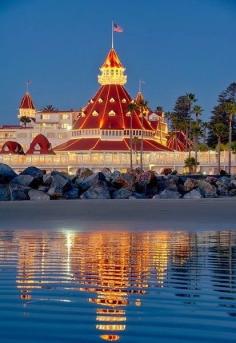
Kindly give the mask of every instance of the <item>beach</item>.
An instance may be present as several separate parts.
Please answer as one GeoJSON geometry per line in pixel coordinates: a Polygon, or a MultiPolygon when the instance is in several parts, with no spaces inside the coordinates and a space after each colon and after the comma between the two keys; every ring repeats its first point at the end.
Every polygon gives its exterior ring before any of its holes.
{"type": "Polygon", "coordinates": [[[156,199],[150,200],[143,199],[137,200],[69,200],[47,201],[30,201],[0,202],[0,230],[17,229],[57,229],[55,230],[68,229],[81,231],[94,230],[131,230],[135,231],[158,230],[213,230],[236,229],[236,198],[220,198],[218,199],[208,199],[190,200],[176,199],[160,200],[156,199]]]}

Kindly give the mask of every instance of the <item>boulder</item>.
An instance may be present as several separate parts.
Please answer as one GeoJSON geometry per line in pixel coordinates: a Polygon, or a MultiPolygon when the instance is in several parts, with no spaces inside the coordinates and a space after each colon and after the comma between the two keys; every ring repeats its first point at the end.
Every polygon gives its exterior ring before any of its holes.
{"type": "Polygon", "coordinates": [[[184,183],[184,190],[185,192],[189,192],[198,187],[198,180],[193,179],[191,178],[187,178],[185,182],[184,183]]]}
{"type": "Polygon", "coordinates": [[[178,199],[182,196],[181,195],[179,192],[171,190],[166,189],[164,190],[160,193],[154,196],[153,198],[156,199],[178,199]]]}
{"type": "Polygon", "coordinates": [[[89,189],[90,187],[95,185],[100,181],[105,181],[105,177],[103,173],[99,172],[95,174],[91,174],[90,176],[86,177],[78,177],[75,179],[75,183],[79,188],[81,191],[85,191],[89,189]]]}
{"type": "Polygon", "coordinates": [[[41,191],[36,190],[32,189],[28,192],[30,200],[35,201],[45,201],[50,200],[50,199],[49,195],[41,191]]]}
{"type": "Polygon", "coordinates": [[[79,197],[82,199],[110,199],[111,197],[110,192],[108,188],[106,183],[104,181],[100,181],[96,184],[92,186],[79,197]]]}
{"type": "Polygon", "coordinates": [[[49,186],[44,185],[40,185],[42,186],[39,186],[37,190],[43,192],[47,193],[49,189],[49,186]]]}
{"type": "Polygon", "coordinates": [[[6,184],[8,183],[17,176],[17,175],[13,169],[7,165],[2,163],[0,163],[0,184],[6,184]]]}
{"type": "MultiPolygon", "coordinates": [[[[224,176],[223,176],[219,178],[217,182],[221,182],[223,184],[227,187],[229,187],[231,182],[231,181],[230,177],[224,176]]],[[[236,186],[236,181],[235,184],[236,186]]]]}
{"type": "Polygon", "coordinates": [[[10,199],[10,193],[9,186],[4,184],[0,184],[0,201],[9,201],[10,199]]]}
{"type": "Polygon", "coordinates": [[[217,190],[217,194],[220,196],[227,196],[228,194],[228,187],[227,185],[223,183],[221,179],[220,179],[216,182],[217,190]]]}
{"type": "Polygon", "coordinates": [[[228,195],[231,196],[236,196],[236,188],[229,190],[228,195]]]}
{"type": "Polygon", "coordinates": [[[76,176],[80,178],[85,178],[89,176],[93,175],[93,171],[88,168],[79,168],[77,171],[76,176]]]}
{"type": "Polygon", "coordinates": [[[178,181],[178,177],[173,175],[173,176],[171,175],[167,177],[166,182],[166,189],[172,191],[177,191],[178,187],[177,186],[178,181]]]}
{"type": "Polygon", "coordinates": [[[199,189],[193,189],[189,192],[187,193],[182,197],[185,199],[198,199],[202,198],[202,197],[201,193],[199,189]]]}
{"type": "Polygon", "coordinates": [[[108,168],[103,168],[101,171],[105,177],[106,181],[110,181],[110,178],[112,173],[110,169],[108,168]]]}
{"type": "Polygon", "coordinates": [[[112,198],[115,199],[128,199],[131,195],[132,197],[132,191],[128,190],[130,189],[125,188],[121,188],[119,189],[114,192],[113,191],[112,198]]]}
{"type": "Polygon", "coordinates": [[[50,186],[52,182],[53,178],[52,178],[51,174],[46,174],[44,175],[43,176],[43,184],[46,186],[50,186]]]}
{"type": "Polygon", "coordinates": [[[21,175],[29,175],[35,177],[33,178],[38,178],[42,179],[44,174],[45,174],[45,171],[42,170],[36,167],[32,166],[29,167],[27,167],[22,173],[21,171],[21,175]]]}
{"type": "Polygon", "coordinates": [[[69,189],[71,185],[71,180],[65,175],[61,173],[57,172],[53,172],[51,173],[52,181],[50,187],[48,191],[48,195],[53,198],[59,198],[63,197],[64,192],[68,190],[70,190],[69,189]]]}
{"type": "Polygon", "coordinates": [[[67,199],[78,199],[80,194],[78,187],[72,187],[71,189],[67,190],[64,194],[64,198],[67,199]]]}
{"type": "Polygon", "coordinates": [[[29,198],[28,194],[31,189],[30,187],[15,183],[10,183],[9,187],[11,200],[15,201],[22,200],[29,200],[29,198]]]}
{"type": "Polygon", "coordinates": [[[209,183],[204,180],[199,180],[198,182],[198,186],[202,195],[207,198],[213,198],[217,197],[216,187],[213,185],[209,183]]]}
{"type": "Polygon", "coordinates": [[[130,173],[121,173],[117,171],[116,171],[112,173],[110,179],[111,185],[116,189],[123,188],[132,189],[135,177],[134,174],[130,173]]]}
{"type": "Polygon", "coordinates": [[[236,180],[234,179],[232,179],[229,184],[229,187],[232,189],[236,189],[236,180]]]}
{"type": "Polygon", "coordinates": [[[12,183],[24,186],[28,186],[29,187],[33,184],[34,180],[34,177],[30,175],[25,174],[25,175],[22,174],[17,176],[10,182],[12,183]]]}

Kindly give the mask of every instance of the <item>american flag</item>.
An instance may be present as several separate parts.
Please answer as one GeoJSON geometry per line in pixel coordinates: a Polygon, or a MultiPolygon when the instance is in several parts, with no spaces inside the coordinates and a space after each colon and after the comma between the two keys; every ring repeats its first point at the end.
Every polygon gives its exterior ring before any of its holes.
{"type": "Polygon", "coordinates": [[[119,32],[119,33],[123,32],[123,28],[117,24],[115,22],[113,25],[113,31],[115,32],[119,32]]]}

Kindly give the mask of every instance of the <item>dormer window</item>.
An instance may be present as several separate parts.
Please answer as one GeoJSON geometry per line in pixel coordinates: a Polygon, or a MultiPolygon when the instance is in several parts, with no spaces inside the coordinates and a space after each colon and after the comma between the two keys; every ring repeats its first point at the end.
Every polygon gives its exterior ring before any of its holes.
{"type": "Polygon", "coordinates": [[[110,116],[115,116],[117,114],[112,110],[108,113],[109,115],[110,116]]]}
{"type": "Polygon", "coordinates": [[[129,110],[126,114],[126,116],[130,116],[131,114],[131,112],[129,110]]]}
{"type": "Polygon", "coordinates": [[[95,110],[92,112],[92,116],[98,116],[99,113],[95,110]]]}
{"type": "Polygon", "coordinates": [[[122,103],[126,103],[127,102],[125,98],[123,98],[122,101],[122,103]]]}
{"type": "Polygon", "coordinates": [[[103,101],[102,97],[101,99],[100,97],[98,100],[99,103],[102,103],[103,101]]]}
{"type": "Polygon", "coordinates": [[[114,103],[115,101],[114,97],[113,99],[112,97],[110,100],[110,103],[114,103]]]}
{"type": "Polygon", "coordinates": [[[93,99],[90,99],[90,103],[94,103],[93,99]]]}

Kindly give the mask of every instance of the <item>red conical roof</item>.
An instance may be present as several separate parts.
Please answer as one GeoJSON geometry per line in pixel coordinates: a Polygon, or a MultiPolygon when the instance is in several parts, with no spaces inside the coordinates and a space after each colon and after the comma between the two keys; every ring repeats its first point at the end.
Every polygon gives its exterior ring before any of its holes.
{"type": "Polygon", "coordinates": [[[21,101],[20,106],[19,108],[22,109],[35,109],[31,95],[27,92],[26,92],[23,97],[21,101]]]}
{"type": "Polygon", "coordinates": [[[54,152],[52,149],[51,143],[48,140],[44,135],[40,134],[38,134],[33,140],[31,143],[29,148],[26,154],[54,154],[54,152]]]}
{"type": "Polygon", "coordinates": [[[123,66],[114,48],[112,48],[109,52],[102,66],[102,68],[112,68],[116,67],[119,68],[123,68],[123,66]]]}
{"type": "MultiPolygon", "coordinates": [[[[128,107],[132,99],[128,93],[122,85],[115,85],[105,85],[100,88],[94,97],[90,101],[84,109],[83,108],[82,116],[75,122],[74,129],[111,129],[118,130],[129,129],[131,125],[131,120],[130,113],[128,107]]],[[[149,130],[153,130],[149,122],[144,116],[143,120],[139,111],[134,111],[132,114],[132,128],[140,130],[142,129],[149,130]]]]}

